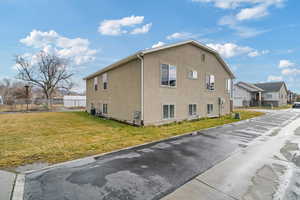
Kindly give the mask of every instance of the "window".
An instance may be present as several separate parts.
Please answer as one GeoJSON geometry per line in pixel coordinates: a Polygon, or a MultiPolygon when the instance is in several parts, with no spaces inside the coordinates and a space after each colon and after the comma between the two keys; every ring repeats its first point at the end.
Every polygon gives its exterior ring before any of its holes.
{"type": "Polygon", "coordinates": [[[107,104],[103,104],[102,106],[102,110],[103,114],[107,114],[108,112],[108,105],[107,104]]]}
{"type": "Polygon", "coordinates": [[[210,114],[213,112],[213,104],[207,104],[207,113],[210,114]]]}
{"type": "Polygon", "coordinates": [[[103,85],[103,89],[107,89],[108,86],[107,73],[104,73],[102,76],[103,85]]]}
{"type": "Polygon", "coordinates": [[[193,71],[190,71],[188,76],[190,80],[191,79],[197,79],[198,77],[197,71],[195,70],[191,70],[193,71]]]}
{"type": "Polygon", "coordinates": [[[272,94],[266,94],[266,98],[268,99],[272,99],[272,94]]]}
{"type": "Polygon", "coordinates": [[[197,115],[197,105],[195,104],[189,104],[189,116],[193,116],[197,115]]]}
{"type": "Polygon", "coordinates": [[[175,115],[175,105],[169,104],[171,105],[163,105],[163,119],[173,119],[175,115]]]}
{"type": "Polygon", "coordinates": [[[98,89],[98,77],[94,77],[94,90],[97,91],[98,89]]]}
{"type": "Polygon", "coordinates": [[[206,57],[205,54],[202,54],[201,58],[202,62],[205,62],[206,57]]]}
{"type": "Polygon", "coordinates": [[[166,64],[162,64],[161,67],[161,85],[166,86],[175,87],[176,85],[176,66],[174,66],[166,64]]]}
{"type": "Polygon", "coordinates": [[[213,75],[207,75],[206,78],[206,88],[209,90],[214,90],[215,88],[215,76],[213,75]]]}
{"type": "Polygon", "coordinates": [[[229,93],[231,90],[231,79],[226,79],[226,89],[229,93]]]}

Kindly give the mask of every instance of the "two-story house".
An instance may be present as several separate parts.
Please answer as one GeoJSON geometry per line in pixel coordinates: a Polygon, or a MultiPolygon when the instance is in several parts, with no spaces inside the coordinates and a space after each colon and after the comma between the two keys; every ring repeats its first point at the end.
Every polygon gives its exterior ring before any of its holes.
{"type": "Polygon", "coordinates": [[[206,117],[214,117],[230,113],[231,103],[231,88],[234,75],[226,63],[216,51],[194,40],[187,41],[151,49],[142,50],[107,67],[85,78],[86,82],[87,108],[88,111],[95,110],[99,115],[133,124],[142,125],[156,125],[178,121],[206,117]]]}

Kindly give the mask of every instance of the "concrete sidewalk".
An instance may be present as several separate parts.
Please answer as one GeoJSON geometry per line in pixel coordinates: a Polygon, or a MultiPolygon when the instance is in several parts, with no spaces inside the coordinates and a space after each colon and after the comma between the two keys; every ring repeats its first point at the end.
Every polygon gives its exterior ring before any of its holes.
{"type": "Polygon", "coordinates": [[[4,171],[0,171],[0,200],[10,200],[16,176],[16,174],[9,172],[4,171]]]}

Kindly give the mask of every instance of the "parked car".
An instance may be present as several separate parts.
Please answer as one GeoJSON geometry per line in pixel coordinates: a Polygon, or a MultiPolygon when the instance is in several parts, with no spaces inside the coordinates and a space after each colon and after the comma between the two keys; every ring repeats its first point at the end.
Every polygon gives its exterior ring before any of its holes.
{"type": "Polygon", "coordinates": [[[300,102],[295,102],[292,107],[295,108],[300,108],[300,102]]]}

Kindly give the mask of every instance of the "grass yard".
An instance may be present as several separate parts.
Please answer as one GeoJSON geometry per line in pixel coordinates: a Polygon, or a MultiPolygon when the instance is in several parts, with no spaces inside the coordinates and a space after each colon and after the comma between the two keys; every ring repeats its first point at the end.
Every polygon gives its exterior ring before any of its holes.
{"type": "Polygon", "coordinates": [[[292,108],[292,105],[290,104],[285,105],[271,108],[273,107],[270,106],[262,106],[250,107],[244,108],[247,109],[266,109],[270,110],[271,109],[276,110],[280,110],[292,108]]]}
{"type": "MultiPolygon", "coordinates": [[[[46,112],[42,113],[0,114],[0,168],[9,168],[37,162],[47,162],[52,164],[60,162],[97,154],[111,151],[135,145],[146,143],[197,130],[203,129],[237,121],[240,120],[233,119],[230,114],[221,118],[207,119],[203,119],[195,121],[189,121],[160,126],[140,127],[135,127],[110,120],[106,120],[90,116],[84,112],[46,112]]],[[[264,113],[240,110],[242,119],[246,119],[262,115],[264,113]]]]}

